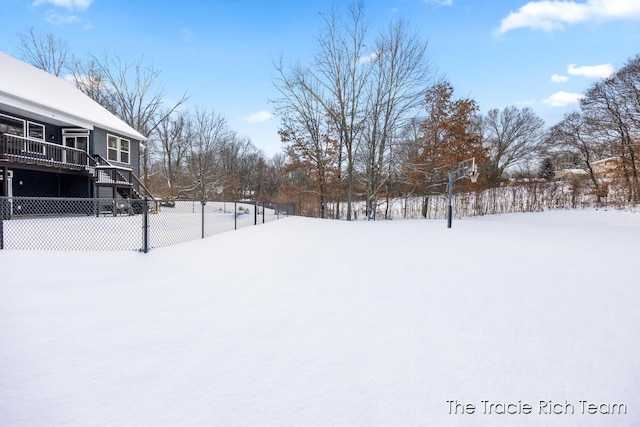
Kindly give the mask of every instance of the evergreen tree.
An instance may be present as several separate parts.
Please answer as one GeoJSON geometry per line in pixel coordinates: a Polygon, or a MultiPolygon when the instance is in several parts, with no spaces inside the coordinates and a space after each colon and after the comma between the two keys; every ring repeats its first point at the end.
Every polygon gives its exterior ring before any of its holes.
{"type": "Polygon", "coordinates": [[[552,161],[553,160],[549,158],[545,158],[540,166],[539,173],[539,177],[549,180],[553,179],[555,176],[555,167],[552,161]]]}

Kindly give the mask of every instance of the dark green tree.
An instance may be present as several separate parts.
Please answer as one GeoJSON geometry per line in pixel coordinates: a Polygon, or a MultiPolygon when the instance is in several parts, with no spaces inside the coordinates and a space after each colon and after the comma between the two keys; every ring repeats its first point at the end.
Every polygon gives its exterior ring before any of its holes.
{"type": "Polygon", "coordinates": [[[555,167],[551,158],[545,158],[542,162],[539,169],[539,177],[549,180],[553,179],[555,176],[555,167]]]}

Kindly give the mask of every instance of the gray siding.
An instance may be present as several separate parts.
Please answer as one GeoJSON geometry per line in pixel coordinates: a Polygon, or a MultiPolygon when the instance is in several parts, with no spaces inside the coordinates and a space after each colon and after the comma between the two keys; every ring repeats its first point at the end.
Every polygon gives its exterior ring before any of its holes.
{"type": "Polygon", "coordinates": [[[127,139],[130,141],[130,163],[126,164],[111,162],[115,165],[127,167],[131,168],[136,176],[140,176],[140,141],[112,132],[109,132],[99,128],[95,128],[93,132],[91,154],[95,154],[100,155],[106,159],[107,159],[107,134],[109,134],[127,139]]]}

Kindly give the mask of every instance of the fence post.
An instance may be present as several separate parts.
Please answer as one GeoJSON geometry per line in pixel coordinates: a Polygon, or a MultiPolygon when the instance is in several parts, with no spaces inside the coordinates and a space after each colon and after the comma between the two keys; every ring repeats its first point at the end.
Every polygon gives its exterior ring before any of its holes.
{"type": "Polygon", "coordinates": [[[237,203],[238,202],[234,201],[234,230],[237,230],[237,203]]]}
{"type": "Polygon", "coordinates": [[[4,204],[5,206],[5,200],[4,198],[0,198],[0,250],[4,250],[4,223],[5,209],[4,204]]]}
{"type": "Polygon", "coordinates": [[[148,231],[149,227],[148,220],[148,213],[149,209],[148,202],[148,198],[146,195],[143,199],[143,251],[145,254],[148,253],[148,231]]]}
{"type": "Polygon", "coordinates": [[[265,221],[265,203],[263,200],[262,205],[262,222],[264,225],[265,221]]]}
{"type": "Polygon", "coordinates": [[[257,210],[258,202],[254,200],[254,225],[257,225],[257,210]]]}

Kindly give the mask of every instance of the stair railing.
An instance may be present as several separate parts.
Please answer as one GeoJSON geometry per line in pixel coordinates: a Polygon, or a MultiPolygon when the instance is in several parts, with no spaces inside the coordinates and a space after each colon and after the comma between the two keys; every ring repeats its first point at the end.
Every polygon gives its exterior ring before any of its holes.
{"type": "Polygon", "coordinates": [[[96,167],[98,183],[100,172],[106,173],[110,183],[116,184],[119,183],[126,183],[132,185],[134,190],[138,192],[141,199],[145,196],[149,198],[150,206],[152,211],[158,211],[159,202],[137,177],[133,172],[131,168],[113,165],[109,161],[99,154],[94,155],[96,163],[99,164],[96,167]]]}

